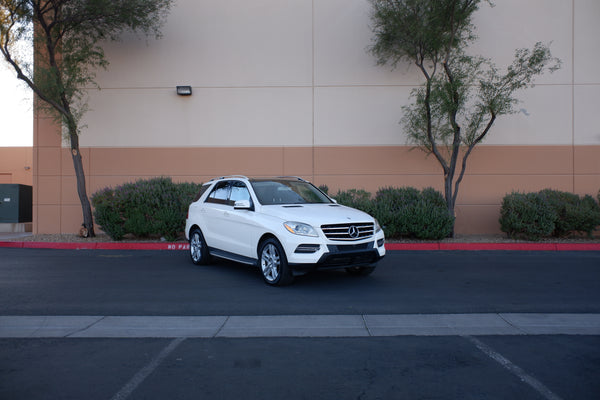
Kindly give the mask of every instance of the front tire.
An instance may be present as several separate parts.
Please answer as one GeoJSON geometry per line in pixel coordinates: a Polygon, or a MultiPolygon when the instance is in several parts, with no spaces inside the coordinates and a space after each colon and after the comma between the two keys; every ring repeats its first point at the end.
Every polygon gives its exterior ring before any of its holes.
{"type": "Polygon", "coordinates": [[[288,265],[285,253],[280,243],[275,238],[269,238],[262,242],[259,248],[258,254],[259,256],[259,265],[265,282],[270,285],[279,286],[290,284],[293,280],[293,275],[288,265]]]}
{"type": "Polygon", "coordinates": [[[190,254],[192,262],[197,265],[202,265],[207,264],[210,258],[209,251],[201,231],[197,228],[194,228],[191,232],[189,238],[190,250],[190,254]]]}

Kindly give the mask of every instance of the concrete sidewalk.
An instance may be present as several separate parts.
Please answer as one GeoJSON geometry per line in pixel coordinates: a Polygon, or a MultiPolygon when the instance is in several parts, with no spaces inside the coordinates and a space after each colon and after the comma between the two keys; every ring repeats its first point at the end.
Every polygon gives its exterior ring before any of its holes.
{"type": "Polygon", "coordinates": [[[384,315],[287,315],[265,316],[195,316],[191,317],[175,316],[0,316],[0,338],[206,338],[219,337],[238,338],[261,337],[341,337],[424,336],[487,335],[600,335],[600,314],[547,314],[490,313],[486,314],[406,314],[384,315]]]}

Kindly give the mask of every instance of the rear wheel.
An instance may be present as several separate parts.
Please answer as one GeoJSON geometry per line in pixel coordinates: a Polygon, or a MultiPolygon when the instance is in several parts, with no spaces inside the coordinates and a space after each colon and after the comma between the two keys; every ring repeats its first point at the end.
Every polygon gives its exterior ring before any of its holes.
{"type": "Polygon", "coordinates": [[[210,257],[206,243],[203,237],[202,233],[199,228],[194,228],[191,232],[189,237],[190,249],[190,254],[192,262],[197,265],[202,265],[208,263],[210,257]]]}
{"type": "Polygon", "coordinates": [[[259,248],[259,266],[260,266],[264,281],[268,284],[278,286],[290,284],[293,280],[293,275],[288,265],[285,253],[280,243],[273,237],[262,242],[259,248]]]}

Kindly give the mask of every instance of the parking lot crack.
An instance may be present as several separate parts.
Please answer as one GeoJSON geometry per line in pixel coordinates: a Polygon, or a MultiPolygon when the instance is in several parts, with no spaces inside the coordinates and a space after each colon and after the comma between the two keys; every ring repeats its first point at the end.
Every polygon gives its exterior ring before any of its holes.
{"type": "Polygon", "coordinates": [[[365,328],[369,336],[373,336],[372,332],[370,330],[364,314],[361,314],[361,317],[365,328]]]}
{"type": "Polygon", "coordinates": [[[497,314],[498,317],[500,318],[510,326],[520,332],[524,334],[528,334],[528,332],[520,327],[511,322],[510,320],[506,318],[501,314],[497,314]]]}
{"type": "Polygon", "coordinates": [[[107,316],[103,316],[84,327],[68,334],[63,337],[67,338],[71,337],[74,335],[76,335],[89,329],[103,320],[107,318],[107,316]]]}
{"type": "Polygon", "coordinates": [[[226,325],[230,318],[230,316],[227,316],[224,321],[220,326],[213,336],[212,337],[214,338],[218,336],[224,327],[226,325]]]}

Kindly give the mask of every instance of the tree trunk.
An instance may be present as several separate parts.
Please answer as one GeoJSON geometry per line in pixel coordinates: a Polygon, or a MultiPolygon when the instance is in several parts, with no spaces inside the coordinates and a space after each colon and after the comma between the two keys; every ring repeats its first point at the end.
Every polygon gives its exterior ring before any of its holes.
{"type": "MultiPolygon", "coordinates": [[[[453,192],[453,176],[446,175],[444,181],[445,188],[444,189],[444,193],[447,206],[448,212],[451,217],[455,217],[455,206],[453,192]]],[[[450,237],[454,238],[455,234],[455,224],[453,221],[450,237]]]]}
{"type": "Polygon", "coordinates": [[[88,196],[87,197],[86,183],[81,154],[79,150],[78,134],[70,132],[70,136],[71,154],[76,175],[77,189],[78,194],[82,208],[83,218],[83,227],[81,235],[85,237],[94,237],[95,235],[91,205],[88,196]]]}

